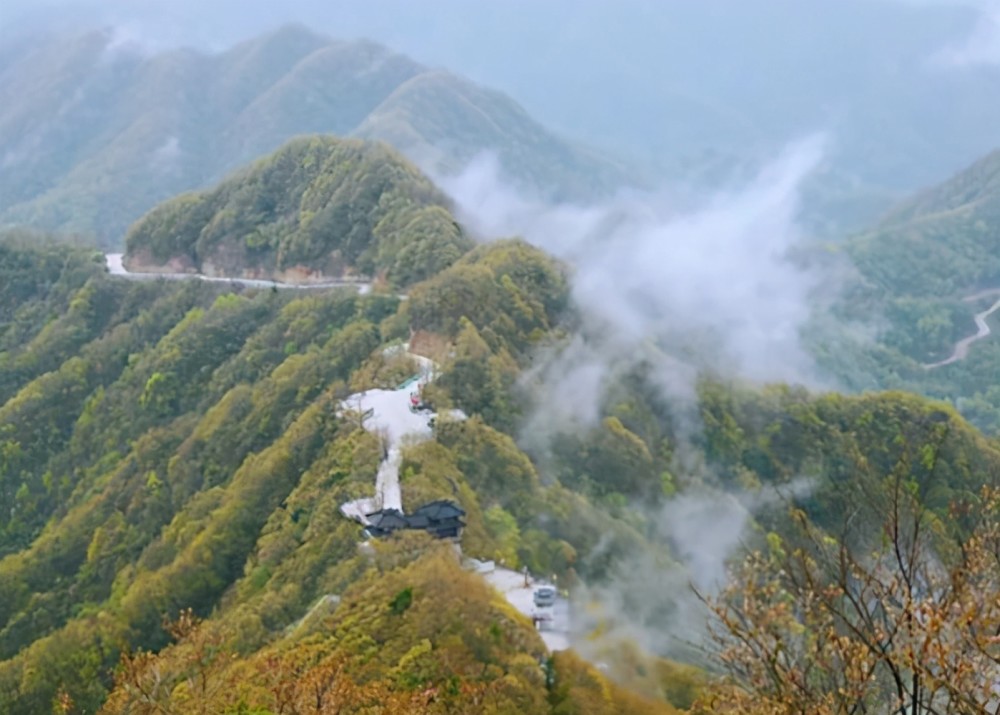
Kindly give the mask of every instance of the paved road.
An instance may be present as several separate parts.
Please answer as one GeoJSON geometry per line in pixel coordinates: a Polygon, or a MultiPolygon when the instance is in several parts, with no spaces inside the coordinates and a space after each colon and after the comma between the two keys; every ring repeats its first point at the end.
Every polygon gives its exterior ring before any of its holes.
{"type": "Polygon", "coordinates": [[[530,618],[543,615],[545,619],[538,624],[539,633],[550,651],[568,650],[570,646],[570,637],[571,615],[569,602],[562,598],[558,598],[554,606],[540,609],[534,605],[533,598],[534,588],[542,584],[535,581],[529,581],[529,586],[524,586],[524,574],[500,567],[496,568],[490,572],[483,574],[484,579],[493,586],[519,611],[530,618]]]}
{"type": "MultiPolygon", "coordinates": [[[[989,336],[991,332],[987,319],[990,315],[1000,309],[1000,299],[997,299],[988,309],[976,314],[974,318],[977,329],[976,333],[956,342],[951,355],[942,361],[923,365],[924,368],[929,370],[948,365],[965,359],[974,343],[989,336]]],[[[982,291],[965,298],[965,302],[972,302],[987,297],[1000,294],[1000,288],[982,291]]]]}
{"type": "Polygon", "coordinates": [[[110,274],[132,280],[198,280],[217,283],[224,283],[241,286],[265,288],[273,288],[281,290],[309,290],[326,289],[342,287],[356,287],[360,293],[365,294],[371,291],[371,283],[363,280],[349,279],[341,279],[312,283],[294,284],[268,280],[243,278],[215,277],[192,273],[130,272],[123,266],[123,254],[105,254],[106,262],[110,274]]]}
{"type": "MultiPolygon", "coordinates": [[[[367,524],[366,515],[384,508],[403,511],[399,475],[404,439],[429,439],[433,434],[428,422],[433,415],[429,412],[415,413],[410,411],[410,394],[418,385],[410,385],[396,390],[373,390],[353,395],[342,403],[342,409],[357,410],[362,413],[371,410],[371,415],[364,423],[365,429],[385,436],[387,453],[378,470],[374,497],[357,500],[341,505],[343,515],[367,524]]],[[[109,274],[132,280],[198,280],[244,286],[296,290],[307,290],[354,287],[364,294],[371,291],[371,282],[347,279],[305,284],[292,284],[256,279],[214,277],[190,273],[159,273],[131,272],[123,265],[123,254],[105,254],[109,274]]],[[[421,380],[433,379],[435,366],[432,360],[420,356],[409,354],[420,366],[421,380]]]]}

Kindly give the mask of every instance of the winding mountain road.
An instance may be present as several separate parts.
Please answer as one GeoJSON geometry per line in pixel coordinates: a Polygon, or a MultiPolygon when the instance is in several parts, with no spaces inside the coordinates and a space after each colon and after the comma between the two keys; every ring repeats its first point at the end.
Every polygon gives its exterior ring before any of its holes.
{"type": "MultiPolygon", "coordinates": [[[[923,365],[923,368],[929,370],[945,366],[965,359],[974,343],[989,336],[991,332],[987,319],[990,315],[1000,309],[1000,297],[988,309],[976,314],[974,318],[977,329],[976,333],[956,342],[951,355],[942,361],[923,365]]],[[[991,296],[1000,295],[1000,287],[982,291],[964,298],[964,302],[973,302],[991,296]]]]}

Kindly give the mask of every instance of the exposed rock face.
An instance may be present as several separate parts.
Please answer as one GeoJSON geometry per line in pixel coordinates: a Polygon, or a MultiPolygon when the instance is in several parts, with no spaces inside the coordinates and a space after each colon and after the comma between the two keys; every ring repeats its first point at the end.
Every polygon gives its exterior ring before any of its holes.
{"type": "Polygon", "coordinates": [[[306,284],[345,280],[369,280],[374,275],[399,288],[422,280],[453,264],[473,245],[451,213],[449,200],[400,155],[383,144],[319,136],[299,138],[205,192],[182,195],[155,208],[131,228],[126,241],[129,270],[163,273],[199,273],[207,277],[270,280],[291,284],[306,284]]]}
{"type": "Polygon", "coordinates": [[[163,263],[154,260],[148,250],[141,250],[123,256],[123,265],[128,271],[136,273],[154,273],[171,274],[186,273],[195,274],[199,272],[189,256],[176,256],[163,263]]]}

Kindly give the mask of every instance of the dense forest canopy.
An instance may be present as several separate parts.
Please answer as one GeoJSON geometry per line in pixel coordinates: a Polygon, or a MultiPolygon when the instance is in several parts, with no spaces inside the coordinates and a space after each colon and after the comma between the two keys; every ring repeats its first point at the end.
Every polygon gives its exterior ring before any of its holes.
{"type": "MultiPolygon", "coordinates": [[[[976,341],[961,359],[938,366],[955,352],[957,342],[980,330],[973,317],[988,310],[1000,296],[1000,265],[996,260],[996,244],[1000,229],[1000,198],[996,178],[1000,158],[994,152],[946,182],[929,189],[898,205],[873,227],[831,248],[834,257],[847,259],[855,273],[845,281],[831,314],[819,314],[808,336],[820,363],[849,389],[889,388],[910,390],[954,403],[976,425],[993,434],[1000,428],[1000,394],[997,390],[997,341],[990,339],[976,341]]],[[[996,325],[996,313],[985,317],[988,326],[996,325]]]]}
{"type": "Polygon", "coordinates": [[[296,270],[307,275],[341,277],[347,274],[376,277],[402,287],[433,275],[455,262],[472,245],[450,214],[447,200],[430,182],[387,146],[316,136],[297,140],[207,192],[182,196],[153,210],[130,230],[126,242],[126,263],[139,269],[172,264],[197,273],[272,277],[296,270]]]}
{"type": "MultiPolygon", "coordinates": [[[[474,574],[460,569],[453,550],[416,533],[359,549],[360,526],[340,513],[340,504],[369,494],[383,454],[379,439],[337,406],[352,392],[400,385],[414,368],[391,347],[420,334],[438,345],[439,375],[426,394],[437,406],[458,408],[468,420],[439,419],[429,441],[404,447],[399,469],[404,506],[453,499],[466,511],[463,555],[552,576],[569,589],[595,593],[621,582],[622,570],[637,562],[693,579],[684,549],[661,526],[658,512],[677,497],[726,500],[733,494],[786,494],[802,518],[789,522],[780,499],[752,509],[747,545],[798,544],[803,523],[826,544],[861,503],[877,505],[894,473],[928,524],[968,536],[974,527],[951,511],[1000,478],[1000,451],[946,405],[899,393],[848,397],[777,386],[763,390],[706,375],[697,386],[695,435],[687,426],[693,415],[662,397],[650,365],[633,364],[600,401],[600,417],[586,429],[555,430],[546,449],[524,452],[517,439],[535,408],[539,356],[571,343],[575,322],[568,268],[517,238],[472,246],[434,186],[388,148],[351,141],[305,138],[296,141],[204,194],[183,196],[156,209],[129,234],[130,260],[187,259],[197,269],[224,252],[241,257],[232,266],[281,268],[283,257],[328,271],[332,255],[407,289],[407,296],[344,287],[303,293],[198,281],[134,281],[107,274],[100,254],[26,233],[6,234],[0,242],[4,330],[0,338],[0,493],[10,508],[0,515],[0,709],[10,713],[63,712],[368,712],[376,701],[384,712],[673,712],[728,698],[740,703],[740,680],[712,686],[718,664],[704,653],[688,668],[665,659],[686,651],[666,641],[642,651],[606,638],[628,620],[651,630],[684,605],[676,593],[581,621],[614,666],[605,674],[568,652],[550,654],[526,619],[474,574]],[[274,242],[248,248],[249,233],[271,236],[274,242]],[[426,263],[399,264],[406,255],[429,256],[426,263]],[[306,214],[327,228],[310,234],[306,214]]],[[[852,549],[880,541],[880,520],[874,515],[853,531],[852,549]]]]}
{"type": "MultiPolygon", "coordinates": [[[[644,541],[635,526],[555,483],[544,482],[509,435],[526,404],[513,388],[518,372],[567,308],[567,283],[561,266],[521,241],[502,241],[471,251],[459,240],[454,257],[413,288],[409,300],[347,288],[305,293],[185,281],[130,281],[107,275],[101,255],[27,235],[3,236],[3,270],[19,279],[5,283],[1,492],[6,503],[0,539],[0,702],[5,713],[34,713],[61,702],[74,711],[93,712],[115,688],[107,710],[132,712],[149,666],[178,679],[156,692],[163,708],[199,708],[275,707],[267,679],[245,692],[223,686],[270,662],[279,681],[333,677],[348,660],[355,663],[336,684],[337,698],[384,698],[413,713],[430,686],[441,693],[425,711],[447,712],[461,702],[492,702],[496,708],[559,709],[561,702],[585,702],[596,687],[605,712],[671,712],[658,684],[644,697],[629,696],[568,655],[549,661],[537,636],[507,604],[499,607],[482,580],[459,571],[450,550],[432,555],[431,543],[389,545],[383,561],[358,550],[360,527],[339,514],[339,504],[370,491],[381,452],[377,439],[340,414],[336,404],[354,390],[395,386],[413,369],[382,350],[420,329],[452,344],[433,398],[472,416],[464,423],[441,422],[435,441],[407,449],[401,467],[406,504],[456,497],[467,514],[465,554],[569,577],[607,568],[609,537],[619,553],[644,541]],[[326,617],[313,607],[331,600],[378,604],[365,589],[414,593],[406,608],[418,631],[399,631],[376,610],[335,628],[344,635],[323,644],[313,634],[326,617]],[[438,583],[461,584],[461,608],[481,612],[485,623],[448,634],[420,615],[453,596],[431,591],[438,583]],[[232,655],[215,662],[212,691],[186,692],[187,648],[205,648],[232,655]],[[393,628],[401,650],[381,649],[398,678],[370,661],[364,642],[378,636],[372,628],[393,628]],[[179,638],[176,664],[170,648],[155,666],[146,661],[173,638],[179,638]],[[294,629],[307,611],[319,620],[308,628],[294,629]],[[588,552],[599,550],[603,557],[586,565],[588,552]],[[472,293],[456,303],[458,284],[472,293]]],[[[458,229],[453,218],[428,227],[418,217],[423,208],[448,216],[446,206],[428,182],[383,147],[305,139],[274,159],[313,160],[324,168],[315,175],[335,184],[341,166],[367,160],[376,179],[381,171],[417,189],[380,202],[405,213],[383,217],[402,252],[410,239],[441,242],[458,229]]],[[[366,197],[363,177],[348,175],[340,187],[350,196],[366,197]]],[[[298,201],[304,190],[289,181],[273,198],[298,201]]],[[[378,193],[372,206],[358,198],[341,204],[361,212],[379,206],[378,193]]],[[[645,450],[640,440],[619,425],[629,449],[645,450]]],[[[242,178],[254,187],[257,167],[242,178]]]]}
{"type": "MultiPolygon", "coordinates": [[[[663,68],[667,95],[682,94],[660,137],[676,136],[686,107],[706,119],[685,147],[650,158],[660,177],[686,177],[663,191],[621,191],[649,174],[553,135],[509,98],[366,41],[335,41],[293,25],[224,50],[139,48],[114,29],[0,46],[0,713],[300,715],[330,713],[761,713],[982,713],[995,708],[1000,620],[1000,349],[992,331],[1000,311],[998,153],[872,219],[896,188],[949,162],[992,132],[988,111],[972,116],[995,75],[977,75],[942,101],[931,90],[951,85],[944,69],[872,66],[864,102],[845,87],[839,124],[762,162],[822,102],[800,84],[788,98],[738,112],[682,78],[721,82],[714,69],[663,68]],[[792,362],[825,390],[747,380],[751,341],[780,378],[792,362]],[[921,147],[946,108],[960,115],[938,147],[921,147]],[[898,132],[891,112],[920,110],[921,120],[898,132]],[[123,248],[123,269],[94,246],[123,248]],[[857,108],[869,108],[871,132],[858,132],[857,108]],[[410,161],[431,168],[451,197],[410,161]],[[738,146],[708,140],[718,130],[738,146]]],[[[840,70],[931,51],[939,34],[920,18],[963,18],[961,12],[896,9],[916,35],[874,48],[862,32],[850,61],[816,85],[837,85],[840,70]]],[[[769,83],[787,48],[762,51],[733,97],[751,97],[769,83]]],[[[842,28],[816,33],[791,6],[773,24],[828,43],[842,28]]],[[[748,13],[742,6],[717,22],[720,36],[748,13]]]]}

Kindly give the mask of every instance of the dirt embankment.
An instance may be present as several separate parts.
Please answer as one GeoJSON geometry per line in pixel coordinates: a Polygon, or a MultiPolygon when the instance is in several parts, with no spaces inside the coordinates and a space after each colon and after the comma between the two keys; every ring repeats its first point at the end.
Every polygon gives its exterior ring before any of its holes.
{"type": "Polygon", "coordinates": [[[164,263],[153,260],[150,254],[146,250],[134,253],[123,254],[121,258],[121,265],[126,272],[131,273],[154,274],[198,274],[197,268],[187,256],[175,257],[164,263]]]}
{"type": "Polygon", "coordinates": [[[144,274],[177,276],[182,275],[201,276],[211,279],[230,279],[274,282],[287,285],[315,286],[324,285],[357,284],[366,284],[371,282],[370,278],[346,271],[339,275],[333,275],[305,265],[297,265],[281,270],[250,266],[234,269],[208,261],[203,262],[200,270],[188,256],[179,256],[172,258],[164,263],[154,260],[148,252],[140,251],[122,256],[121,265],[124,272],[130,274],[144,274]]]}

